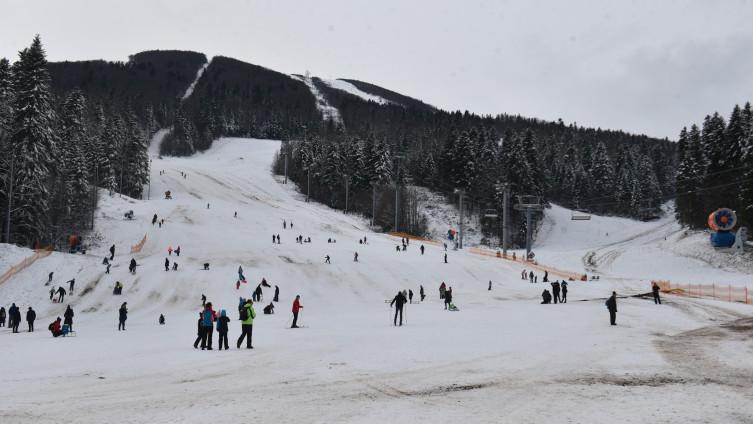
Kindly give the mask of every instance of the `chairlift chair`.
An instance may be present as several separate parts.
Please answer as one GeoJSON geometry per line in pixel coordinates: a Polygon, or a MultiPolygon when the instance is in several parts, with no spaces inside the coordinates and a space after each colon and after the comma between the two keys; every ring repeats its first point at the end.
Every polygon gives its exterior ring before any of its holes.
{"type": "Polygon", "coordinates": [[[486,218],[497,218],[498,216],[498,214],[496,210],[494,209],[486,209],[483,216],[486,218]]]}

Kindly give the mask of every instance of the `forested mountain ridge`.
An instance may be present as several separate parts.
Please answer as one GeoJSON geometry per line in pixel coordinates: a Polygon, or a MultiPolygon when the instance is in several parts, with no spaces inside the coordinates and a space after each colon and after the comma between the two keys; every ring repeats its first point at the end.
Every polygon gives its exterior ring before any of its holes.
{"type": "MultiPolygon", "coordinates": [[[[209,148],[213,140],[222,136],[240,136],[286,140],[283,151],[289,155],[289,176],[304,187],[311,170],[311,197],[336,208],[345,208],[345,184],[350,188],[349,210],[371,215],[372,195],[378,190],[379,202],[375,224],[387,229],[421,232],[420,216],[408,206],[414,204],[409,191],[400,190],[401,218],[394,228],[394,182],[401,186],[422,185],[450,196],[455,189],[464,189],[471,214],[501,207],[501,184],[508,184],[513,194],[530,194],[571,207],[630,216],[642,216],[657,210],[662,200],[674,192],[675,144],[645,136],[505,114],[493,116],[438,109],[421,101],[363,81],[348,79],[328,81],[315,77],[299,78],[232,58],[217,56],[208,61],[205,54],[187,51],[149,51],[132,55],[127,62],[88,61],[47,63],[38,37],[34,46],[37,90],[45,91],[51,112],[49,150],[58,163],[49,174],[48,190],[57,184],[54,207],[39,213],[41,231],[26,233],[19,231],[15,239],[27,244],[40,241],[60,243],[65,234],[86,228],[84,216],[97,204],[92,191],[96,186],[142,198],[148,177],[147,147],[149,136],[161,127],[172,129],[162,144],[162,155],[187,155],[209,148]],[[184,94],[204,65],[205,69],[186,99],[184,94]],[[322,113],[322,103],[336,112],[336,120],[322,113]],[[75,205],[70,204],[71,189],[77,192],[75,205]]],[[[0,86],[5,86],[0,132],[5,148],[12,148],[19,105],[15,91],[24,90],[19,80],[26,50],[19,53],[19,61],[0,70],[0,86]]],[[[283,173],[282,154],[274,169],[283,173]]],[[[498,226],[491,221],[486,230],[493,233],[498,226]]]]}

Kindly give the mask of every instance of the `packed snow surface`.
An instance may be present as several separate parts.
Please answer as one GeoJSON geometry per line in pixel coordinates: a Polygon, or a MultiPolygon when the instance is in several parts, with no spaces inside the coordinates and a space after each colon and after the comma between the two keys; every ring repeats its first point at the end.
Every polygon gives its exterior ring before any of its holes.
{"type": "MultiPolygon", "coordinates": [[[[370,232],[366,220],[305,201],[293,185],[284,185],[269,172],[279,141],[220,138],[207,152],[188,158],[153,158],[149,202],[103,193],[95,227],[101,239],[84,254],[52,253],[0,286],[0,303],[7,308],[14,301],[24,313],[30,305],[38,311],[37,332],[16,334],[1,328],[0,423],[112,422],[137,423],[252,421],[262,423],[442,422],[539,423],[753,422],[752,306],[666,296],[661,307],[644,297],[619,298],[617,326],[609,326],[604,300],[614,290],[624,297],[649,291],[646,275],[688,265],[684,262],[660,266],[646,253],[634,266],[615,260],[598,282],[571,282],[567,305],[540,305],[543,274],[536,285],[521,279],[522,265],[463,251],[449,251],[446,265],[442,248],[429,243],[423,256],[414,240],[405,252],[395,252],[400,239],[370,232]],[[225,309],[230,317],[230,351],[217,351],[217,332],[212,352],[193,348],[202,293],[218,310],[225,309]],[[274,289],[264,288],[264,299],[256,305],[252,350],[236,349],[238,296],[249,297],[262,278],[281,289],[275,315],[262,315],[262,307],[270,303],[274,289]],[[70,304],[74,308],[76,337],[54,339],[45,327],[70,304]],[[404,327],[394,327],[388,301],[401,289],[412,289],[415,303],[406,306],[404,327]],[[49,289],[76,277],[76,288],[63,304],[49,302],[49,289]],[[443,280],[452,288],[458,312],[445,311],[436,290],[443,280]],[[294,295],[301,294],[303,329],[289,329],[294,295]],[[117,331],[118,307],[128,301],[127,331],[117,331]],[[106,275],[102,261],[112,243],[117,247],[111,273],[106,275]],[[237,268],[241,264],[249,281],[236,290],[237,268]],[[147,234],[143,251],[131,256],[128,250],[147,234]],[[165,258],[180,265],[178,271],[164,271],[165,258]],[[133,276],[126,269],[132,256],[140,265],[133,276]],[[122,296],[111,294],[116,280],[125,284],[122,296]],[[168,246],[181,247],[181,256],[167,255],[168,246]],[[165,222],[161,227],[150,224],[154,213],[165,222]],[[311,243],[295,244],[296,236],[311,237],[311,243]],[[427,290],[425,302],[419,302],[419,284],[427,290]],[[124,220],[123,212],[133,209],[135,220],[124,220]],[[49,271],[55,271],[52,286],[45,285],[49,271]],[[156,324],[160,313],[166,316],[166,326],[156,324]],[[272,235],[280,234],[281,244],[272,244],[272,235]],[[160,195],[170,189],[172,201],[160,195]]],[[[544,231],[538,255],[566,269],[581,265],[583,253],[608,242],[586,242],[604,229],[594,220],[589,227],[570,227],[554,208],[548,231],[544,231]]],[[[26,256],[14,248],[2,248],[19,260],[26,256]]],[[[615,227],[608,240],[628,237],[615,227]]],[[[697,270],[714,270],[699,260],[697,270]]]]}
{"type": "Polygon", "coordinates": [[[368,93],[361,90],[351,83],[340,79],[322,79],[323,82],[333,88],[341,90],[357,96],[365,100],[374,102],[382,104],[387,104],[392,102],[379,96],[368,93]]]}

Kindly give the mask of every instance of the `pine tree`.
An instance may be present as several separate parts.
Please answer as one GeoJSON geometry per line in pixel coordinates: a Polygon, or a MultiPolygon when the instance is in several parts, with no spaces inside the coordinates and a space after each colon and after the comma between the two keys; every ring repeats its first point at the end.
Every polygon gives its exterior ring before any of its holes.
{"type": "Polygon", "coordinates": [[[13,67],[13,86],[15,95],[10,154],[13,156],[17,189],[14,194],[14,205],[18,208],[13,215],[13,226],[17,241],[21,240],[30,245],[45,238],[49,224],[49,180],[55,168],[54,157],[56,146],[56,138],[55,134],[56,120],[50,88],[50,80],[45,53],[40,39],[37,35],[29,48],[19,52],[19,60],[13,67]]]}
{"type": "Polygon", "coordinates": [[[147,135],[143,132],[133,111],[129,110],[127,114],[126,124],[127,134],[124,141],[124,171],[122,192],[130,197],[139,198],[143,197],[143,190],[149,179],[149,169],[148,144],[147,135]]]}
{"type": "Polygon", "coordinates": [[[98,185],[112,193],[118,189],[117,166],[119,158],[118,153],[120,135],[118,133],[117,119],[111,118],[105,122],[105,128],[101,135],[99,146],[100,155],[98,171],[99,179],[98,185]]]}
{"type": "Polygon", "coordinates": [[[85,120],[86,108],[86,99],[80,91],[74,89],[66,98],[63,104],[61,117],[62,131],[61,141],[63,164],[61,168],[62,172],[64,204],[66,216],[80,216],[87,206],[89,191],[88,172],[85,151],[90,142],[85,120]]]}
{"type": "Polygon", "coordinates": [[[12,75],[9,61],[5,58],[0,58],[0,153],[4,143],[10,135],[13,118],[13,104],[14,100],[12,75]]]}
{"type": "MultiPolygon", "coordinates": [[[[588,192],[595,197],[601,198],[599,201],[605,200],[605,196],[609,196],[612,192],[614,185],[614,168],[610,159],[607,153],[606,147],[603,143],[599,142],[591,153],[591,166],[587,173],[587,177],[590,188],[588,192]]],[[[599,209],[604,211],[604,208],[599,209]]]]}

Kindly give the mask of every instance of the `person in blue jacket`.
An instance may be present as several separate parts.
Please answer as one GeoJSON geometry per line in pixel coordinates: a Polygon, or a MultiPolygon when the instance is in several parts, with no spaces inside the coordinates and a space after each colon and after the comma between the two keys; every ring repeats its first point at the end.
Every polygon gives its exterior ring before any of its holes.
{"type": "Polygon", "coordinates": [[[202,334],[201,349],[213,350],[212,345],[213,324],[216,319],[216,314],[212,308],[212,302],[207,302],[204,309],[202,313],[202,334]]]}
{"type": "Polygon", "coordinates": [[[223,308],[220,313],[220,317],[217,319],[216,328],[219,335],[218,346],[218,350],[222,350],[224,344],[225,351],[229,349],[228,342],[228,332],[230,319],[227,316],[226,312],[223,308]]]}

